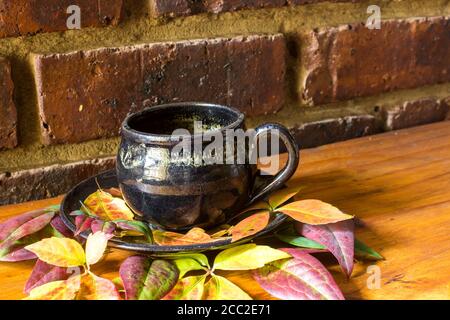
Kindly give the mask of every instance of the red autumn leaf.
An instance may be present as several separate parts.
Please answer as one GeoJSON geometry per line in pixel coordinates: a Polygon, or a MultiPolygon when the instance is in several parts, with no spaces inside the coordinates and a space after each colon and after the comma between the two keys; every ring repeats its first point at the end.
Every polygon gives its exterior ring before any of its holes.
{"type": "Polygon", "coordinates": [[[91,225],[92,223],[95,219],[91,217],[84,215],[79,215],[75,217],[75,223],[76,227],[75,236],[77,236],[87,230],[91,229],[91,225]]]}
{"type": "Polygon", "coordinates": [[[254,214],[241,221],[235,226],[230,228],[229,232],[232,236],[232,242],[234,242],[247,237],[255,234],[259,232],[264,229],[268,225],[270,218],[270,214],[267,210],[262,212],[254,214]]]}
{"type": "Polygon", "coordinates": [[[126,259],[122,264],[119,271],[126,294],[127,300],[156,300],[160,299],[173,289],[177,282],[179,277],[179,272],[174,263],[164,260],[153,260],[147,257],[139,256],[133,256],[126,259]]]}
{"type": "Polygon", "coordinates": [[[29,294],[31,290],[35,288],[45,284],[49,282],[68,279],[71,274],[68,272],[67,268],[59,267],[48,264],[43,261],[38,259],[28,280],[25,286],[24,293],[29,294]]]}
{"type": "Polygon", "coordinates": [[[189,245],[203,243],[207,243],[216,241],[221,240],[216,238],[214,239],[209,235],[201,228],[192,228],[187,234],[183,234],[172,232],[157,230],[153,230],[153,237],[155,242],[160,245],[189,245]]]}
{"type": "Polygon", "coordinates": [[[295,227],[298,233],[323,245],[335,256],[345,274],[350,278],[354,264],[354,220],[347,220],[331,224],[314,226],[305,224],[297,223],[295,227]]]}
{"type": "MultiPolygon", "coordinates": [[[[20,246],[19,240],[23,239],[43,229],[48,225],[55,214],[54,212],[47,212],[37,216],[26,221],[26,222],[19,226],[15,223],[9,225],[8,230],[5,234],[8,234],[4,241],[0,243],[0,262],[7,255],[7,260],[11,261],[11,257],[10,254],[18,249],[21,249],[25,246],[20,246]],[[11,225],[14,225],[14,230],[11,229],[11,225]]],[[[21,220],[22,222],[26,220],[21,220]]]]}
{"type": "Polygon", "coordinates": [[[286,300],[343,300],[344,298],[339,288],[329,272],[317,259],[301,250],[295,249],[281,249],[295,258],[276,261],[261,268],[253,271],[254,279],[260,284],[262,288],[275,297],[286,300]]]}
{"type": "Polygon", "coordinates": [[[92,233],[97,233],[95,232],[101,231],[107,234],[113,234],[116,228],[116,226],[113,222],[105,221],[99,219],[95,219],[91,224],[91,229],[92,233]]]}
{"type": "Polygon", "coordinates": [[[109,193],[102,190],[98,190],[86,198],[83,204],[87,210],[89,214],[94,215],[105,221],[124,220],[133,220],[134,215],[123,199],[114,197],[109,193]]]}
{"type": "Polygon", "coordinates": [[[69,238],[74,236],[74,233],[68,228],[67,227],[62,220],[62,218],[58,215],[51,220],[51,223],[50,223],[53,228],[63,236],[69,238]]]}
{"type": "Polygon", "coordinates": [[[36,259],[37,257],[35,254],[23,248],[19,248],[21,249],[17,249],[6,255],[1,258],[0,261],[7,262],[16,262],[30,260],[36,259]]]}
{"type": "Polygon", "coordinates": [[[26,223],[33,219],[46,213],[46,209],[41,209],[33,211],[32,211],[12,218],[7,220],[4,222],[0,224],[0,242],[3,241],[9,236],[17,229],[26,223]]]}

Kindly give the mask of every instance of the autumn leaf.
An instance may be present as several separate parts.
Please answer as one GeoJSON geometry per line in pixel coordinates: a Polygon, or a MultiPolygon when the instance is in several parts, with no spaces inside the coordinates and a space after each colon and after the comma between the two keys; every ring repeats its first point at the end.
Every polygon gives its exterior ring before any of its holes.
{"type": "Polygon", "coordinates": [[[84,202],[84,206],[88,209],[89,213],[94,215],[106,221],[119,220],[133,220],[134,215],[123,199],[114,197],[109,193],[102,190],[98,190],[89,196],[88,196],[84,202]]]}
{"type": "Polygon", "coordinates": [[[204,294],[203,299],[206,300],[253,300],[250,296],[235,284],[223,277],[215,275],[213,275],[205,285],[204,288],[204,294]]]}
{"type": "MultiPolygon", "coordinates": [[[[41,210],[37,210],[33,211],[11,218],[0,224],[0,242],[4,241],[7,238],[15,231],[20,227],[31,220],[42,215],[46,213],[46,209],[39,209],[41,210]]],[[[48,217],[53,216],[53,214],[49,214],[51,215],[47,215],[48,217]]]]}
{"type": "Polygon", "coordinates": [[[367,260],[371,260],[375,261],[380,260],[384,260],[384,257],[374,250],[366,245],[362,242],[357,239],[355,239],[355,256],[362,259],[367,260]]]}
{"type": "Polygon", "coordinates": [[[112,236],[100,231],[97,232],[89,235],[86,242],[86,248],[85,252],[86,258],[86,262],[88,266],[92,265],[98,262],[102,258],[107,247],[108,240],[110,240],[112,236]]]}
{"type": "Polygon", "coordinates": [[[47,283],[41,286],[37,287],[30,291],[30,293],[26,300],[74,300],[78,291],[80,287],[80,276],[75,276],[66,280],[60,281],[55,281],[47,283]]]}
{"type": "Polygon", "coordinates": [[[92,222],[91,227],[90,227],[92,232],[95,233],[99,231],[103,232],[109,235],[113,235],[114,231],[116,230],[116,226],[113,222],[100,220],[101,219],[97,219],[92,222]]]}
{"type": "Polygon", "coordinates": [[[295,187],[291,188],[288,188],[279,190],[273,193],[273,194],[269,196],[268,202],[273,211],[274,210],[286,202],[293,197],[298,194],[301,188],[299,187],[295,187]]]}
{"type": "Polygon", "coordinates": [[[91,229],[91,226],[94,220],[96,219],[85,215],[77,215],[75,218],[75,222],[76,230],[74,235],[76,236],[85,231],[91,229]]]}
{"type": "MultiPolygon", "coordinates": [[[[42,230],[45,230],[45,235],[49,234],[49,229],[47,227],[54,216],[55,212],[47,212],[34,217],[30,215],[25,219],[20,219],[13,221],[6,221],[3,229],[4,241],[0,243],[0,261],[18,261],[36,257],[28,254],[22,250],[25,246],[35,241],[39,241],[41,238],[35,235],[42,230]],[[14,254],[16,250],[21,250],[21,251],[14,254]],[[18,222],[24,223],[19,225],[18,222]]],[[[49,227],[52,232],[53,228],[49,227]]]]}
{"type": "Polygon", "coordinates": [[[319,225],[333,223],[346,220],[354,218],[353,216],[342,213],[339,209],[329,204],[323,202],[319,200],[303,200],[290,203],[277,209],[277,211],[281,212],[289,216],[295,220],[304,223],[312,225],[319,225]]]}
{"type": "Polygon", "coordinates": [[[57,215],[51,220],[50,224],[55,230],[61,234],[61,237],[65,237],[69,238],[74,236],[74,234],[64,223],[62,219],[59,215],[57,215]]]}
{"type": "Polygon", "coordinates": [[[89,272],[81,276],[80,287],[78,292],[76,296],[76,300],[119,300],[121,299],[120,295],[115,286],[113,282],[107,279],[99,277],[89,272]]]}
{"type": "Polygon", "coordinates": [[[208,258],[204,254],[198,253],[177,253],[175,254],[157,255],[161,258],[169,259],[173,260],[179,271],[179,278],[183,278],[185,274],[189,272],[189,271],[210,269],[208,258]]]}
{"type": "Polygon", "coordinates": [[[345,274],[350,278],[354,265],[354,220],[348,220],[325,225],[318,225],[314,226],[305,224],[297,223],[295,226],[298,233],[323,245],[335,256],[345,274]]]}
{"type": "Polygon", "coordinates": [[[36,254],[43,261],[56,266],[63,267],[73,267],[85,265],[86,259],[85,254],[83,249],[77,241],[67,238],[61,238],[51,237],[53,238],[44,239],[36,243],[27,246],[26,249],[36,254]]]}
{"type": "Polygon", "coordinates": [[[116,220],[114,222],[118,228],[128,231],[137,232],[138,237],[139,236],[145,236],[147,240],[151,243],[153,242],[152,233],[148,225],[145,223],[141,221],[137,221],[135,220],[131,221],[123,220],[116,220]]]}
{"type": "Polygon", "coordinates": [[[247,237],[255,234],[259,232],[265,228],[269,223],[270,217],[270,213],[267,211],[259,213],[255,213],[241,221],[235,226],[230,228],[229,232],[232,236],[232,242],[234,242],[247,237]]]}
{"type": "Polygon", "coordinates": [[[179,277],[179,273],[177,268],[174,263],[164,260],[153,260],[149,258],[141,256],[133,256],[126,259],[122,264],[119,271],[125,290],[127,300],[158,300],[165,296],[176,284],[179,277]]]}
{"type": "Polygon", "coordinates": [[[202,275],[200,276],[192,276],[184,278],[179,280],[175,286],[162,300],[201,300],[203,295],[204,289],[204,283],[207,275],[202,275]]]}
{"type": "Polygon", "coordinates": [[[185,257],[187,258],[183,258],[174,260],[175,266],[176,264],[178,271],[179,269],[179,278],[183,278],[185,274],[191,271],[200,270],[204,270],[210,267],[197,259],[193,257],[185,257]]]}
{"type": "Polygon", "coordinates": [[[307,238],[301,236],[295,235],[283,234],[277,233],[276,236],[278,239],[286,243],[299,247],[309,249],[321,250],[325,250],[327,248],[326,247],[317,242],[307,238]]]}
{"type": "Polygon", "coordinates": [[[110,194],[114,197],[121,198],[123,199],[123,195],[120,189],[118,188],[113,187],[111,188],[105,189],[104,191],[110,194]]]}
{"type": "Polygon", "coordinates": [[[187,234],[182,234],[173,232],[158,230],[153,230],[153,238],[155,242],[159,245],[189,245],[203,243],[207,243],[217,241],[221,239],[214,239],[209,235],[201,228],[193,228],[186,233],[187,234]]]}
{"type": "Polygon", "coordinates": [[[28,280],[25,286],[24,292],[28,294],[33,289],[40,286],[50,282],[62,280],[66,280],[71,275],[66,268],[54,266],[47,263],[43,261],[38,259],[28,280]]]}
{"type": "Polygon", "coordinates": [[[259,269],[253,271],[254,278],[262,288],[273,296],[280,299],[289,300],[343,300],[344,298],[339,288],[331,275],[328,271],[317,259],[301,250],[295,249],[282,249],[294,257],[293,259],[276,261],[269,264],[259,269]]]}
{"type": "Polygon", "coordinates": [[[259,268],[270,262],[291,257],[288,253],[266,246],[259,246],[255,244],[247,244],[227,249],[221,252],[216,256],[213,269],[226,270],[250,270],[259,268]]]}

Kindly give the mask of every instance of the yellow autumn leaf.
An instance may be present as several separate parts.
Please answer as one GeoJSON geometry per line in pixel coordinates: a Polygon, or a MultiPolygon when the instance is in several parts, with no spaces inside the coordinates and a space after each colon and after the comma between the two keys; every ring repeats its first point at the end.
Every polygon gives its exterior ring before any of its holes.
{"type": "Polygon", "coordinates": [[[48,238],[27,246],[25,249],[32,252],[37,255],[39,259],[49,264],[60,267],[73,267],[85,265],[86,260],[84,251],[80,244],[76,241],[68,238],[63,238],[51,237],[53,238],[48,238]]]}
{"type": "Polygon", "coordinates": [[[337,208],[327,203],[317,200],[311,199],[313,200],[303,200],[290,203],[277,209],[277,211],[281,212],[289,216],[295,220],[306,224],[315,225],[319,225],[333,223],[346,220],[354,218],[352,216],[344,213],[337,208]]]}
{"type": "Polygon", "coordinates": [[[215,275],[213,275],[210,279],[205,285],[204,290],[204,294],[203,299],[206,300],[253,300],[250,296],[235,284],[223,277],[215,275]]]}
{"type": "Polygon", "coordinates": [[[92,265],[98,262],[102,257],[107,247],[108,240],[110,239],[110,235],[108,235],[101,231],[97,231],[97,232],[88,236],[86,243],[86,262],[88,265],[92,265]]]}
{"type": "Polygon", "coordinates": [[[76,276],[64,281],[56,281],[47,283],[41,286],[37,287],[32,290],[29,295],[25,300],[74,300],[80,287],[80,276],[76,276]]]}
{"type": "Polygon", "coordinates": [[[287,188],[279,190],[274,193],[270,196],[268,200],[269,204],[273,210],[274,210],[281,205],[299,193],[300,189],[300,187],[293,187],[291,188],[287,188]]]}
{"type": "Polygon", "coordinates": [[[192,276],[184,278],[179,280],[175,286],[162,300],[201,300],[203,295],[204,287],[204,282],[206,278],[206,275],[199,276],[192,276]]]}
{"type": "Polygon", "coordinates": [[[226,270],[251,270],[263,267],[266,264],[280,259],[291,258],[291,255],[283,251],[272,248],[268,246],[259,246],[255,244],[247,244],[227,249],[221,252],[216,256],[213,269],[226,270]]]}
{"type": "Polygon", "coordinates": [[[92,214],[100,218],[105,221],[122,220],[133,220],[134,214],[123,199],[114,197],[109,193],[102,190],[98,190],[86,198],[83,204],[90,212],[92,214]]]}

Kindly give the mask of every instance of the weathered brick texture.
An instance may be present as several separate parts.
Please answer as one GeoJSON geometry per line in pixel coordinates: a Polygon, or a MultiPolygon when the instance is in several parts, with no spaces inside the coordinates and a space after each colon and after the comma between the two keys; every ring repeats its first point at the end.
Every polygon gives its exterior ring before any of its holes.
{"type": "Polygon", "coordinates": [[[301,148],[310,148],[320,146],[326,144],[337,142],[374,134],[380,132],[380,128],[374,116],[370,115],[355,115],[338,118],[334,118],[306,123],[302,125],[291,129],[291,131],[295,139],[301,148]]]}
{"type": "Polygon", "coordinates": [[[280,7],[291,5],[296,5],[309,4],[323,2],[359,2],[363,0],[150,0],[153,16],[167,16],[171,17],[192,15],[205,12],[214,13],[231,12],[246,9],[271,8],[280,7]]]}
{"type": "Polygon", "coordinates": [[[115,167],[115,157],[108,157],[99,159],[82,161],[66,164],[57,164],[41,168],[32,169],[13,172],[0,173],[0,205],[22,202],[57,196],[65,193],[78,183],[87,178],[115,167]]]}
{"type": "Polygon", "coordinates": [[[17,114],[15,105],[13,99],[14,86],[11,77],[11,70],[9,61],[7,59],[0,57],[0,150],[6,148],[14,148],[17,144],[17,114]]]}
{"type": "Polygon", "coordinates": [[[81,27],[98,27],[117,24],[120,20],[122,9],[122,0],[37,0],[2,0],[0,3],[0,38],[7,37],[28,35],[40,32],[46,32],[63,31],[67,30],[67,20],[71,14],[67,12],[67,8],[71,5],[76,5],[80,7],[81,27]]]}
{"type": "Polygon", "coordinates": [[[396,106],[383,108],[383,115],[384,125],[386,130],[395,130],[441,121],[445,120],[449,112],[449,106],[445,99],[441,100],[433,98],[427,98],[415,101],[408,101],[396,106]]]}
{"type": "Polygon", "coordinates": [[[214,102],[236,107],[250,115],[259,115],[279,110],[284,103],[285,51],[285,41],[282,35],[256,36],[147,44],[120,48],[102,49],[64,54],[36,55],[34,60],[40,113],[44,140],[46,144],[61,143],[70,143],[117,135],[121,122],[128,113],[136,111],[145,106],[178,101],[203,101],[214,102]]]}
{"type": "Polygon", "coordinates": [[[450,81],[450,19],[441,17],[401,20],[383,21],[380,30],[370,30],[362,24],[353,24],[311,32],[305,47],[306,55],[303,59],[303,63],[306,69],[303,96],[307,102],[317,105],[364,96],[373,95],[398,89],[414,88],[420,86],[441,83],[450,81]]]}

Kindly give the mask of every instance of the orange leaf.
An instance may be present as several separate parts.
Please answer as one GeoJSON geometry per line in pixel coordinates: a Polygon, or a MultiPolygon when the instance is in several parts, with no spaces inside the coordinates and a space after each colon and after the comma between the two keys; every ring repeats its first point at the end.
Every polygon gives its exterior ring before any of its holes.
{"type": "Polygon", "coordinates": [[[81,282],[80,289],[77,295],[77,300],[120,300],[121,298],[113,282],[107,279],[102,278],[95,275],[91,273],[87,273],[81,277],[81,282]]]}
{"type": "Polygon", "coordinates": [[[113,187],[111,188],[103,190],[106,191],[106,192],[111,194],[113,197],[122,198],[123,200],[123,195],[120,189],[119,188],[115,188],[113,187]]]}
{"type": "Polygon", "coordinates": [[[157,230],[153,230],[153,234],[154,240],[157,244],[162,245],[188,245],[202,243],[207,243],[220,240],[221,239],[214,239],[209,235],[201,228],[192,228],[187,234],[183,234],[172,232],[157,230]]]}
{"type": "Polygon", "coordinates": [[[279,190],[274,193],[270,196],[268,200],[269,204],[273,210],[274,210],[299,193],[300,189],[300,187],[295,187],[291,188],[288,188],[279,190]]]}
{"type": "Polygon", "coordinates": [[[259,213],[254,214],[241,221],[235,226],[230,229],[229,232],[232,236],[232,242],[234,242],[241,239],[255,234],[264,229],[268,225],[270,218],[270,214],[267,210],[259,213]]]}
{"type": "Polygon", "coordinates": [[[106,221],[117,220],[133,220],[134,215],[130,208],[126,204],[124,200],[113,196],[109,193],[102,190],[98,190],[86,198],[84,204],[90,212],[92,214],[106,221]]]}
{"type": "Polygon", "coordinates": [[[293,202],[277,209],[277,211],[281,212],[289,216],[295,220],[306,224],[315,225],[319,225],[339,222],[340,221],[351,219],[354,217],[342,212],[337,208],[331,205],[326,203],[319,200],[302,200],[300,201],[293,202]]]}

